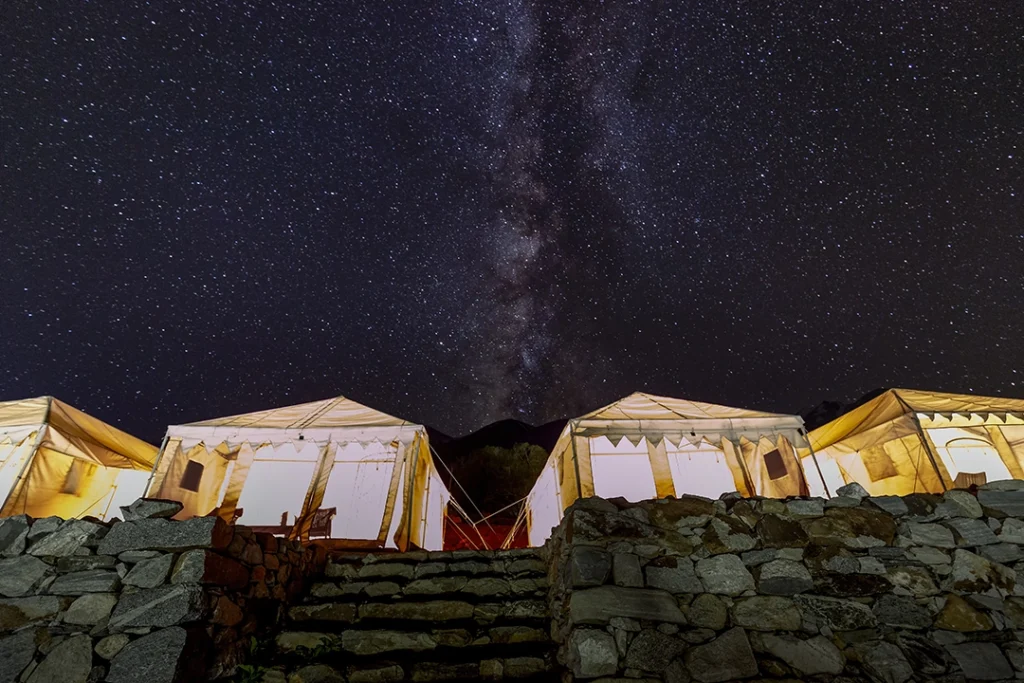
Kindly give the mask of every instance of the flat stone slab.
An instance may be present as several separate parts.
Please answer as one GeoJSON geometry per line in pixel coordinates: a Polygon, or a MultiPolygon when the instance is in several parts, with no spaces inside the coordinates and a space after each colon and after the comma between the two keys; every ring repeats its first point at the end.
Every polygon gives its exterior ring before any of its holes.
{"type": "Polygon", "coordinates": [[[789,598],[778,596],[767,596],[760,595],[736,600],[731,610],[732,621],[734,625],[754,630],[773,631],[777,630],[786,631],[795,631],[801,628],[803,619],[800,611],[795,602],[789,598]]]}
{"type": "Polygon", "coordinates": [[[111,593],[92,593],[81,596],[75,600],[64,615],[63,622],[70,624],[89,626],[98,624],[109,616],[118,599],[116,595],[111,593]]]}
{"type": "Polygon", "coordinates": [[[182,502],[163,499],[152,499],[140,498],[129,505],[120,507],[124,521],[133,521],[152,518],[171,518],[184,508],[182,502]]]}
{"type": "Polygon", "coordinates": [[[573,548],[570,557],[570,568],[572,584],[577,588],[600,586],[604,583],[612,569],[612,560],[608,553],[600,549],[584,546],[573,548]]]}
{"type": "Polygon", "coordinates": [[[686,655],[686,666],[693,679],[701,683],[721,683],[756,676],[758,672],[758,667],[745,631],[739,627],[730,629],[709,643],[692,648],[686,655]]]}
{"type": "Polygon", "coordinates": [[[365,656],[397,651],[413,651],[417,652],[433,650],[437,645],[436,641],[429,635],[424,633],[383,630],[366,631],[348,630],[342,633],[342,645],[343,649],[356,655],[365,656]]]}
{"type": "Polygon", "coordinates": [[[999,543],[999,540],[988,524],[979,519],[963,518],[953,518],[942,523],[954,531],[958,546],[981,546],[999,543]]]}
{"type": "Polygon", "coordinates": [[[75,555],[80,548],[104,536],[108,530],[106,526],[86,520],[70,519],[65,521],[54,531],[31,545],[28,550],[28,554],[39,557],[47,556],[60,557],[75,555]]]}
{"type": "Polygon", "coordinates": [[[474,606],[469,603],[454,601],[431,601],[419,603],[402,602],[398,603],[370,603],[359,606],[359,617],[366,619],[384,619],[430,621],[446,621],[472,618],[474,613],[474,606]]]}
{"type": "Polygon", "coordinates": [[[758,570],[758,591],[764,594],[775,595],[793,595],[811,590],[814,585],[812,577],[806,567],[800,562],[779,559],[770,561],[760,566],[758,570]]]}
{"type": "Polygon", "coordinates": [[[804,675],[830,674],[835,675],[841,673],[845,666],[845,658],[835,645],[828,639],[819,635],[806,640],[789,635],[778,635],[770,633],[761,636],[760,640],[765,650],[769,653],[785,662],[797,672],[804,675]]]}
{"type": "Polygon", "coordinates": [[[998,646],[994,643],[980,642],[969,642],[965,643],[949,645],[947,649],[960,666],[968,680],[984,681],[1009,679],[1014,677],[1013,669],[998,646]]]}
{"type": "Polygon", "coordinates": [[[354,623],[357,619],[357,606],[350,603],[326,603],[314,605],[300,605],[290,608],[289,613],[291,620],[296,622],[307,621],[325,621],[345,623],[354,623]]]}
{"type": "Polygon", "coordinates": [[[1019,518],[1024,517],[1024,490],[1011,490],[1005,491],[986,489],[978,490],[978,501],[987,514],[1000,517],[1014,517],[1019,518]]]}
{"type": "Polygon", "coordinates": [[[164,583],[167,579],[174,561],[174,555],[169,554],[141,560],[130,570],[123,580],[124,584],[141,588],[154,588],[164,583]]]}
{"type": "Polygon", "coordinates": [[[52,570],[50,566],[39,559],[31,556],[24,555],[14,558],[0,560],[0,596],[11,597],[18,597],[30,594],[33,590],[52,570]]]}
{"type": "Polygon", "coordinates": [[[49,592],[56,595],[67,595],[72,596],[90,593],[106,593],[117,592],[121,587],[121,579],[116,571],[97,569],[61,575],[50,585],[49,592]]]}
{"type": "Polygon", "coordinates": [[[71,602],[71,598],[60,598],[56,596],[30,596],[21,598],[5,599],[0,599],[0,631],[12,630],[33,622],[49,620],[54,617],[71,602]]]}
{"type": "Polygon", "coordinates": [[[35,629],[27,629],[5,637],[0,637],[0,683],[15,683],[24,669],[32,662],[36,651],[35,636],[35,629]]]}
{"type": "Polygon", "coordinates": [[[618,653],[615,642],[612,636],[606,632],[594,629],[575,629],[570,636],[568,644],[569,652],[569,659],[568,663],[574,675],[580,678],[595,678],[614,675],[618,668],[618,653]]]}
{"type": "Polygon", "coordinates": [[[109,627],[111,631],[119,631],[127,628],[148,627],[168,627],[198,620],[203,616],[205,604],[204,591],[197,585],[176,585],[148,589],[122,595],[110,618],[109,627]]]}
{"type": "Polygon", "coordinates": [[[696,565],[696,572],[706,592],[729,595],[736,595],[755,588],[753,577],[738,555],[724,554],[699,560],[696,565]]]}
{"type": "Polygon", "coordinates": [[[606,625],[612,618],[622,617],[677,624],[685,624],[685,618],[676,600],[670,593],[658,590],[644,589],[614,586],[602,586],[572,592],[569,601],[569,621],[574,624],[606,625]]]}
{"type": "Polygon", "coordinates": [[[201,665],[203,660],[197,647],[190,643],[189,633],[185,629],[178,627],[171,627],[156,631],[130,642],[114,656],[106,679],[106,683],[182,683],[193,680],[202,680],[201,665]],[[199,676],[195,676],[195,668],[200,668],[199,676]]]}
{"type": "Polygon", "coordinates": [[[30,520],[27,515],[18,515],[0,519],[0,557],[10,557],[17,556],[24,552],[29,532],[30,520]]]}
{"type": "Polygon", "coordinates": [[[835,631],[849,631],[874,627],[877,622],[876,616],[868,606],[862,603],[851,600],[821,596],[797,595],[794,599],[800,607],[803,612],[816,617],[825,625],[835,631]]]}
{"type": "Polygon", "coordinates": [[[882,641],[855,643],[854,648],[859,655],[863,665],[867,672],[872,675],[872,680],[885,681],[895,683],[904,683],[912,677],[913,669],[900,648],[891,643],[882,641]]]}
{"type": "Polygon", "coordinates": [[[58,644],[34,670],[28,679],[28,683],[87,683],[92,667],[92,639],[86,634],[74,635],[58,644]]]}
{"type": "Polygon", "coordinates": [[[690,560],[683,558],[677,560],[677,567],[648,566],[645,570],[647,587],[661,589],[673,594],[692,594],[704,592],[704,588],[697,576],[690,560]]]}
{"type": "Polygon", "coordinates": [[[114,525],[99,544],[98,554],[115,555],[128,551],[139,550],[158,550],[166,552],[180,552],[196,548],[224,549],[230,544],[233,534],[233,529],[218,517],[198,517],[183,521],[174,521],[166,519],[145,519],[129,522],[124,522],[114,525]]]}

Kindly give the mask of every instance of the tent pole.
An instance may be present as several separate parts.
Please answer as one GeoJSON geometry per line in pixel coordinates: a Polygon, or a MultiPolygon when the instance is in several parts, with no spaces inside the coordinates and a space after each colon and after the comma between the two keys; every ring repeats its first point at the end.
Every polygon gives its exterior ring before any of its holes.
{"type": "Polygon", "coordinates": [[[936,460],[936,455],[933,451],[931,443],[931,439],[927,435],[919,420],[916,410],[913,410],[897,393],[897,399],[907,412],[909,412],[915,425],[923,446],[942,487],[944,492],[950,490],[948,487],[936,460]]]}
{"type": "MultiPolygon", "coordinates": [[[[746,464],[742,448],[741,437],[737,436],[735,442],[730,438],[723,436],[722,441],[729,443],[734,452],[741,470],[750,497],[758,495],[752,478],[746,464]]],[[[759,447],[759,444],[754,444],[755,448],[755,456],[759,447]]]]}
{"type": "MultiPolygon", "coordinates": [[[[816,457],[816,454],[808,434],[805,438],[807,439],[809,452],[823,486],[825,493],[828,498],[832,497],[816,457]]],[[[794,446],[794,450],[796,453],[796,449],[794,446]]]]}
{"type": "Polygon", "coordinates": [[[407,514],[407,521],[406,528],[407,532],[406,547],[398,549],[402,552],[408,551],[408,546],[412,541],[413,536],[412,523],[413,515],[412,504],[415,497],[416,478],[417,465],[418,467],[419,454],[417,453],[413,458],[410,477],[409,496],[406,504],[407,514]]]}
{"type": "Polygon", "coordinates": [[[165,453],[164,452],[170,435],[165,434],[162,441],[149,476],[146,486],[143,492],[143,497],[149,496],[149,489],[151,485],[160,461],[164,457],[165,453]]]}
{"type": "MultiPolygon", "coordinates": [[[[44,422],[40,427],[31,451],[26,455],[20,471],[11,488],[5,497],[2,505],[0,505],[0,514],[4,511],[25,475],[31,462],[33,461],[43,440],[43,436],[48,425],[44,422]]],[[[49,419],[49,407],[48,405],[46,418],[49,419]]]]}
{"type": "MultiPolygon", "coordinates": [[[[115,483],[112,491],[110,491],[107,500],[103,513],[102,518],[105,521],[107,521],[111,506],[114,498],[118,489],[118,485],[119,484],[115,483]]],[[[119,474],[118,477],[119,480],[119,474]]]]}
{"type": "Polygon", "coordinates": [[[582,499],[582,487],[580,477],[580,472],[578,460],[578,454],[575,441],[576,437],[576,429],[578,426],[578,421],[574,423],[575,422],[570,421],[570,436],[573,454],[573,462],[576,482],[577,494],[577,500],[582,499]]]}
{"type": "Polygon", "coordinates": [[[33,460],[39,449],[49,424],[53,401],[53,396],[48,396],[47,405],[45,414],[34,444],[29,454],[25,456],[25,460],[19,473],[0,508],[0,514],[4,511],[11,498],[27,472],[29,465],[33,460]]]}

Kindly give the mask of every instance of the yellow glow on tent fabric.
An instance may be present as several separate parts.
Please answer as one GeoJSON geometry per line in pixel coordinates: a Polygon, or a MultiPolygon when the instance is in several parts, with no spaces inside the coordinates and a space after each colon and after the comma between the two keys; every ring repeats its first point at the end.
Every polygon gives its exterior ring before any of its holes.
{"type": "MultiPolygon", "coordinates": [[[[917,492],[939,493],[948,489],[986,481],[1024,477],[1024,399],[988,397],[902,389],[892,389],[812,432],[808,440],[830,491],[850,482],[860,483],[871,495],[905,495],[917,492]]],[[[802,460],[809,462],[811,449],[801,449],[802,460]]]]}
{"type": "Polygon", "coordinates": [[[573,501],[595,495],[636,500],[696,493],[713,498],[730,491],[774,497],[807,494],[808,487],[794,446],[805,446],[802,418],[641,393],[637,393],[568,422],[538,480],[528,496],[523,513],[531,545],[541,545],[573,501]]]}
{"type": "Polygon", "coordinates": [[[27,514],[37,517],[56,516],[67,518],[90,515],[105,519],[120,514],[119,506],[130,502],[142,495],[158,449],[51,396],[0,403],[0,516],[27,514]]]}
{"type": "Polygon", "coordinates": [[[180,500],[186,505],[179,518],[215,514],[230,522],[241,509],[240,524],[281,528],[283,514],[287,529],[279,529],[295,538],[308,539],[317,510],[336,508],[330,538],[371,547],[442,549],[446,510],[451,497],[434,467],[425,427],[374,410],[344,397],[169,427],[167,440],[149,488],[149,495],[180,500]]]}

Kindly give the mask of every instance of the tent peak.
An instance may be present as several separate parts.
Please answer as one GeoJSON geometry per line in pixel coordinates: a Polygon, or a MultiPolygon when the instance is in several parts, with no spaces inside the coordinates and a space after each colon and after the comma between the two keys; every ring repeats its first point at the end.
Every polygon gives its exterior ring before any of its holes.
{"type": "Polygon", "coordinates": [[[336,427],[415,426],[411,422],[382,412],[357,402],[344,396],[337,396],[328,399],[268,409],[249,413],[239,414],[184,424],[183,427],[223,427],[267,429],[308,429],[322,427],[336,427]]]}
{"type": "Polygon", "coordinates": [[[581,419],[643,420],[660,419],[679,420],[774,418],[801,418],[797,416],[738,408],[715,404],[663,396],[637,391],[604,407],[582,416],[581,419]]]}
{"type": "Polygon", "coordinates": [[[126,465],[134,469],[147,469],[152,467],[157,451],[156,447],[133,436],[52,396],[47,395],[25,399],[0,402],[0,433],[42,427],[41,445],[62,455],[91,460],[103,465],[118,467],[126,465]]]}

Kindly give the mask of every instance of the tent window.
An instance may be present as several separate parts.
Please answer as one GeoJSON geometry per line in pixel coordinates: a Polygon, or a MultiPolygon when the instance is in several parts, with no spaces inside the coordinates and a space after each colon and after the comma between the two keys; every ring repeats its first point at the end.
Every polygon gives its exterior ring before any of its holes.
{"type": "MultiPolygon", "coordinates": [[[[644,453],[592,454],[592,467],[595,495],[607,499],[621,497],[633,502],[657,498],[655,482],[646,449],[644,453]]],[[[627,440],[622,442],[628,444],[627,440]]]]}
{"type": "Polygon", "coordinates": [[[200,482],[205,468],[201,463],[191,460],[186,465],[180,484],[180,488],[194,492],[199,492],[200,482]]]}
{"type": "Polygon", "coordinates": [[[76,459],[73,460],[70,468],[65,478],[61,491],[62,494],[77,495],[80,490],[83,478],[86,474],[89,467],[89,463],[76,459]]]}
{"type": "Polygon", "coordinates": [[[771,480],[776,480],[784,477],[788,475],[788,471],[786,467],[785,463],[779,450],[776,449],[769,452],[764,455],[764,461],[768,475],[771,480]]]}
{"type": "Polygon", "coordinates": [[[668,452],[668,459],[674,486],[677,495],[687,494],[703,496],[714,499],[726,492],[737,490],[735,478],[726,460],[724,452],[716,449],[698,450],[688,445],[681,450],[668,452]]]}
{"type": "Polygon", "coordinates": [[[865,449],[861,451],[861,458],[871,481],[875,482],[892,477],[897,476],[898,472],[891,458],[885,451],[884,446],[876,446],[865,449]]]}
{"type": "Polygon", "coordinates": [[[953,465],[949,473],[955,478],[957,487],[965,487],[971,484],[1013,478],[993,445],[980,439],[970,438],[957,438],[948,442],[945,448],[947,464],[950,459],[953,465]]]}

